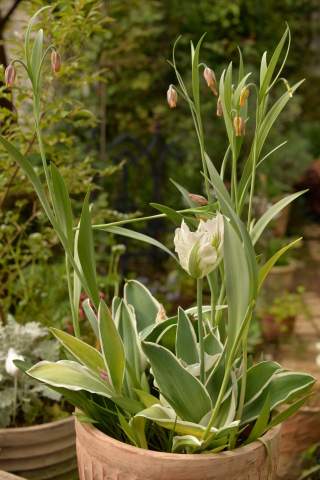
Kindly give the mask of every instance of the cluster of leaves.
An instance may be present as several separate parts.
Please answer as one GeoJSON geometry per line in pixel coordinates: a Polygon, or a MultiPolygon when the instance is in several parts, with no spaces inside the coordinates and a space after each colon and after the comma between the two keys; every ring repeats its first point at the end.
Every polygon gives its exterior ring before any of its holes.
{"type": "MultiPolygon", "coordinates": [[[[44,86],[40,109],[40,120],[45,139],[48,160],[60,166],[69,189],[73,196],[75,212],[79,209],[79,201],[90,183],[98,177],[111,174],[118,168],[104,162],[99,164],[99,138],[96,134],[99,123],[100,111],[98,89],[104,79],[96,61],[100,51],[100,45],[107,34],[110,22],[99,2],[75,1],[69,2],[50,2],[52,9],[44,11],[39,19],[39,26],[53,24],[47,42],[56,44],[62,56],[62,73],[59,79],[59,88],[48,58],[44,63],[42,75],[44,86]],[[88,97],[90,90],[94,95],[88,97]]],[[[52,258],[53,249],[56,261],[59,255],[63,258],[56,235],[48,226],[47,218],[43,214],[39,203],[24,173],[12,161],[2,149],[0,155],[1,168],[0,183],[0,314],[4,322],[8,312],[13,312],[23,321],[31,317],[36,318],[38,310],[47,309],[52,301],[47,302],[49,293],[46,283],[49,274],[44,271],[52,258]],[[46,301],[35,306],[30,300],[30,286],[36,282],[46,301]],[[43,279],[36,273],[40,268],[43,272],[43,279]],[[15,288],[17,280],[23,288],[15,288]],[[20,306],[23,301],[24,310],[15,307],[20,306]]],[[[29,84],[25,70],[18,66],[15,90],[9,90],[2,86],[0,92],[0,121],[2,133],[16,145],[28,158],[38,175],[42,178],[43,172],[39,148],[35,141],[36,133],[30,118],[32,107],[29,84]],[[2,104],[1,99],[7,99],[7,104],[2,104]],[[11,110],[7,105],[15,105],[11,110]]],[[[22,36],[9,23],[9,29],[5,32],[6,46],[10,48],[10,60],[21,57],[23,46],[22,36]]],[[[37,0],[22,2],[19,7],[23,16],[34,13],[44,2],[37,0]]],[[[96,220],[118,215],[106,210],[106,201],[104,207],[94,211],[96,220]]],[[[0,80],[4,82],[4,66],[0,67],[0,80]]]]}
{"type": "MultiPolygon", "coordinates": [[[[9,347],[14,348],[16,352],[24,357],[26,362],[30,364],[45,358],[56,362],[59,358],[59,344],[55,339],[48,340],[49,329],[43,327],[37,322],[30,322],[25,325],[18,324],[10,314],[7,320],[7,325],[0,325],[0,428],[8,427],[11,424],[14,406],[14,378],[8,374],[5,368],[6,359],[9,347]]],[[[36,422],[43,423],[57,417],[67,415],[67,412],[63,413],[56,403],[61,400],[61,395],[53,391],[46,386],[35,381],[31,378],[24,375],[18,378],[17,387],[17,412],[16,419],[20,426],[31,425],[36,422]]]]}

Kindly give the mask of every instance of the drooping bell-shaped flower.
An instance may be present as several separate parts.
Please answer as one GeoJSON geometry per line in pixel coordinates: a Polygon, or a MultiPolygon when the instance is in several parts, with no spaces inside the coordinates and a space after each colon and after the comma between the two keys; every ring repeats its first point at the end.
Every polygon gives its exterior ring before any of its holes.
{"type": "Polygon", "coordinates": [[[244,87],[241,91],[240,95],[239,104],[240,106],[244,106],[246,101],[248,98],[250,93],[248,88],[246,87],[244,87]]]}
{"type": "Polygon", "coordinates": [[[51,55],[51,62],[54,72],[56,73],[60,72],[61,68],[61,54],[60,56],[59,52],[53,51],[51,55]]]}
{"type": "Polygon", "coordinates": [[[233,123],[236,134],[236,136],[246,135],[245,134],[245,124],[244,119],[240,116],[236,116],[234,119],[233,123]]]}
{"type": "Polygon", "coordinates": [[[15,366],[13,362],[15,360],[24,360],[23,356],[19,355],[14,348],[10,347],[6,358],[5,367],[7,373],[13,377],[19,377],[22,373],[22,371],[15,366]]]}
{"type": "Polygon", "coordinates": [[[177,92],[170,86],[167,92],[167,100],[170,107],[171,108],[175,108],[177,104],[177,92]]]}
{"type": "Polygon", "coordinates": [[[207,275],[216,268],[222,259],[223,255],[223,245],[224,231],[223,216],[218,213],[216,218],[206,221],[200,220],[198,228],[196,232],[191,232],[183,220],[180,228],[176,229],[174,241],[176,251],[178,255],[181,266],[192,276],[196,278],[202,278],[207,275]]]}
{"type": "Polygon", "coordinates": [[[15,80],[16,76],[16,69],[14,66],[10,65],[5,69],[5,79],[6,87],[13,87],[14,85],[15,80]]]}

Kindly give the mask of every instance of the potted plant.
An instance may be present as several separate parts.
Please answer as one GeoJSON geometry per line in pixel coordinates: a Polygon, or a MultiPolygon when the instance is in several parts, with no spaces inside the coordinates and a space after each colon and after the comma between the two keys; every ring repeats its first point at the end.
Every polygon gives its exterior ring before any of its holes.
{"type": "MultiPolygon", "coordinates": [[[[26,62],[21,62],[28,73],[32,85],[35,123],[46,180],[46,191],[31,164],[14,146],[1,136],[0,141],[31,181],[66,252],[66,266],[75,336],[52,328],[54,334],[69,355],[68,359],[55,362],[43,361],[33,366],[17,360],[15,364],[33,378],[61,393],[78,408],[76,425],[79,472],[81,479],[124,478],[146,479],[152,474],[153,479],[244,478],[249,476],[275,478],[281,422],[302,406],[309,397],[308,391],[316,380],[311,375],[286,371],[277,362],[260,360],[256,365],[247,354],[248,329],[261,285],[275,262],[290,245],[276,253],[262,268],[258,267],[254,246],[269,221],[284,207],[300,194],[294,194],[279,202],[255,223],[252,217],[252,201],[260,153],[268,131],[300,83],[290,88],[287,81],[279,78],[283,65],[271,82],[280,53],[291,32],[287,28],[269,64],[262,58],[260,87],[247,82],[250,74],[245,75],[241,54],[238,86],[233,87],[231,63],[222,75],[219,86],[218,115],[223,115],[230,144],[219,174],[205,150],[200,111],[199,86],[199,70],[203,68],[207,84],[215,94],[216,79],[212,70],[198,61],[202,38],[192,52],[192,72],[193,100],[189,95],[176,66],[174,53],[172,62],[181,89],[170,85],[167,96],[170,107],[175,108],[178,95],[185,99],[190,107],[200,147],[206,195],[191,194],[175,183],[190,207],[179,211],[162,205],[153,206],[178,225],[173,241],[177,255],[156,240],[121,226],[131,220],[91,226],[89,198],[90,187],[85,199],[80,220],[74,227],[69,194],[58,168],[53,164],[48,166],[39,124],[39,110],[41,86],[41,66],[50,50],[53,70],[60,71],[61,57],[54,46],[49,46],[43,55],[43,33],[40,29],[31,48],[30,33],[36,15],[31,19],[26,36],[26,62]],[[197,281],[197,306],[187,310],[179,309],[173,317],[168,318],[164,309],[144,286],[134,279],[126,283],[122,299],[115,296],[109,308],[100,296],[96,276],[93,234],[94,229],[135,238],[158,246],[174,258],[197,281]],[[253,144],[241,177],[237,174],[237,164],[246,128],[248,92],[256,100],[257,116],[253,144]],[[81,289],[89,296],[82,305],[99,341],[100,348],[94,348],[79,339],[79,301],[81,289]],[[268,94],[277,80],[283,81],[287,90],[271,109],[267,109],[268,94]],[[223,182],[224,173],[229,154],[232,168],[230,195],[223,182]],[[211,293],[210,305],[202,305],[203,279],[208,281],[211,293]],[[290,400],[294,403],[279,414],[274,410],[290,400]],[[247,193],[250,199],[247,217],[243,212],[247,193]]],[[[7,86],[13,86],[16,74],[15,61],[6,70],[7,86]]]]}
{"type": "Polygon", "coordinates": [[[269,341],[275,341],[281,338],[290,336],[294,330],[295,320],[298,315],[303,315],[307,318],[310,317],[310,311],[304,302],[302,295],[305,291],[304,287],[301,286],[297,288],[296,293],[284,293],[274,298],[271,304],[267,303],[257,311],[260,319],[264,338],[269,341]]]}
{"type": "Polygon", "coordinates": [[[70,407],[60,393],[56,392],[26,376],[14,365],[13,361],[17,359],[23,360],[31,365],[45,358],[56,362],[59,358],[59,343],[54,339],[48,340],[49,329],[43,327],[37,322],[30,322],[23,325],[16,322],[10,314],[5,325],[0,325],[0,470],[17,473],[26,478],[36,479],[63,478],[67,473],[70,479],[75,478],[74,473],[76,469],[75,427],[70,407]],[[55,467],[51,477],[47,467],[55,467]]]}

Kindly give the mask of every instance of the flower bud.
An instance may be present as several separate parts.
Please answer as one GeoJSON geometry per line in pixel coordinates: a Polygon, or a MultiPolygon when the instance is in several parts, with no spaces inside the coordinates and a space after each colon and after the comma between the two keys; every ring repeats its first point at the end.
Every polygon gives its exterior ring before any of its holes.
{"type": "Polygon", "coordinates": [[[236,135],[237,136],[245,135],[245,123],[243,118],[239,116],[236,116],[234,119],[233,124],[235,129],[236,135]]]}
{"type": "Polygon", "coordinates": [[[10,347],[6,359],[5,366],[6,372],[13,377],[19,377],[22,373],[22,371],[14,365],[13,361],[16,360],[24,360],[24,358],[20,355],[18,355],[14,348],[10,347]]]}
{"type": "Polygon", "coordinates": [[[53,69],[55,73],[59,72],[61,69],[61,57],[59,53],[55,51],[53,51],[51,55],[51,62],[53,69]]]}
{"type": "Polygon", "coordinates": [[[177,104],[177,92],[170,86],[167,92],[167,100],[170,107],[171,108],[175,108],[177,104]]]}
{"type": "Polygon", "coordinates": [[[294,97],[293,96],[293,94],[290,86],[287,80],[285,79],[284,78],[284,82],[286,86],[289,93],[290,98],[294,97]]]}
{"type": "Polygon", "coordinates": [[[196,278],[202,278],[207,275],[216,268],[222,259],[223,255],[223,247],[224,229],[223,216],[218,213],[216,218],[205,222],[200,220],[198,228],[196,232],[191,232],[183,219],[181,228],[176,229],[174,241],[175,246],[175,250],[178,254],[181,266],[192,276],[196,278]]]}
{"type": "Polygon", "coordinates": [[[215,91],[214,85],[217,83],[215,75],[212,69],[206,67],[204,71],[204,77],[206,81],[208,86],[213,92],[217,97],[218,94],[216,90],[215,91]]]}
{"type": "Polygon", "coordinates": [[[100,367],[98,367],[99,372],[100,374],[100,378],[104,381],[108,383],[110,383],[109,381],[109,377],[107,372],[100,367]]]}
{"type": "Polygon", "coordinates": [[[217,116],[221,116],[222,114],[222,106],[220,96],[219,96],[217,104],[217,116]]]}
{"type": "Polygon", "coordinates": [[[199,205],[203,206],[208,204],[208,202],[206,198],[200,195],[196,194],[189,194],[188,196],[191,200],[199,205]]]}
{"type": "Polygon", "coordinates": [[[6,68],[5,73],[5,79],[6,87],[13,87],[14,85],[15,80],[16,76],[16,68],[11,65],[10,65],[6,68]]]}
{"type": "Polygon", "coordinates": [[[165,310],[162,304],[161,303],[155,320],[156,325],[157,324],[160,323],[166,320],[167,318],[165,310]]]}
{"type": "Polygon", "coordinates": [[[249,89],[246,87],[244,87],[241,92],[240,96],[239,105],[243,107],[246,101],[249,96],[249,89]]]}

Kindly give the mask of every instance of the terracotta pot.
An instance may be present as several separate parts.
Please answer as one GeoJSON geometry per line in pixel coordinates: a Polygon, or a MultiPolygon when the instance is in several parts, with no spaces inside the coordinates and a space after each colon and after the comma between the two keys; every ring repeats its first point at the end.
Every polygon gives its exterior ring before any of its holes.
{"type": "Polygon", "coordinates": [[[265,446],[259,441],[233,451],[215,454],[195,455],[172,454],[156,452],[141,449],[120,442],[107,436],[90,424],[83,424],[76,420],[77,452],[80,480],[224,480],[228,479],[247,480],[274,480],[278,461],[279,447],[281,436],[281,425],[275,427],[265,434],[265,438],[270,440],[271,444],[272,472],[269,476],[269,460],[265,446]]]}
{"type": "Polygon", "coordinates": [[[262,332],[264,337],[267,341],[275,341],[280,338],[288,337],[293,333],[294,329],[295,321],[295,317],[288,317],[280,322],[275,322],[274,316],[270,315],[264,315],[261,319],[262,332]]]}
{"type": "Polygon", "coordinates": [[[295,272],[300,266],[299,262],[292,262],[287,265],[278,266],[274,266],[268,274],[264,282],[265,287],[278,295],[282,293],[290,291],[292,287],[295,272]]]}
{"type": "MultiPolygon", "coordinates": [[[[301,454],[313,445],[320,441],[320,405],[314,407],[304,406],[295,414],[287,420],[283,422],[282,437],[280,445],[280,455],[276,478],[279,480],[295,480],[299,477],[303,470],[303,462],[301,458],[301,454]]],[[[289,405],[281,407],[284,408],[289,405]]]]}
{"type": "Polygon", "coordinates": [[[78,478],[76,457],[74,417],[71,416],[65,419],[37,426],[17,428],[0,429],[0,470],[14,473],[27,479],[38,480],[72,480],[78,478]]]}

